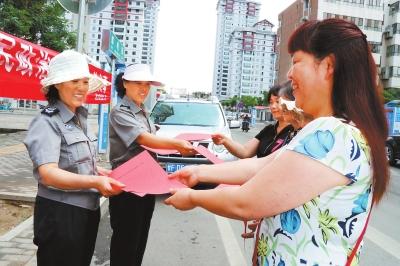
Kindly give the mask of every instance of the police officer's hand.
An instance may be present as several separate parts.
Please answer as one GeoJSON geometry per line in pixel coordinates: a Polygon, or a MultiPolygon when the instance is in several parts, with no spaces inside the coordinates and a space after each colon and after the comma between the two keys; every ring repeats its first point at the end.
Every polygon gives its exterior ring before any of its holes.
{"type": "Polygon", "coordinates": [[[225,142],[227,138],[226,136],[220,133],[216,133],[211,135],[212,141],[217,145],[224,145],[225,142]]]}
{"type": "Polygon", "coordinates": [[[124,184],[112,178],[105,176],[96,176],[96,186],[95,188],[105,197],[109,197],[115,195],[120,194],[125,186],[124,184]]]}
{"type": "Polygon", "coordinates": [[[176,149],[184,156],[188,156],[195,155],[197,153],[195,149],[191,144],[191,143],[185,140],[177,140],[177,145],[176,149]]]}
{"type": "Polygon", "coordinates": [[[108,169],[98,166],[96,166],[97,173],[100,175],[104,176],[108,176],[110,175],[112,171],[108,169]]]}
{"type": "Polygon", "coordinates": [[[192,187],[198,184],[199,182],[198,178],[197,171],[198,166],[187,166],[178,171],[175,172],[169,175],[169,179],[175,179],[182,183],[183,184],[189,187],[192,187]]]}

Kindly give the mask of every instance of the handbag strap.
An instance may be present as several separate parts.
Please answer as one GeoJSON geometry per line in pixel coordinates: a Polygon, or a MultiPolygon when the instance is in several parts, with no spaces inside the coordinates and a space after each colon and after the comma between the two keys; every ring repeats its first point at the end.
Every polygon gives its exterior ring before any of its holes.
{"type": "Polygon", "coordinates": [[[252,258],[252,264],[253,266],[257,266],[258,252],[257,252],[259,240],[259,235],[262,221],[264,220],[262,219],[261,218],[257,226],[256,233],[256,237],[254,247],[252,258]]]}
{"type": "Polygon", "coordinates": [[[346,266],[350,266],[357,252],[363,238],[366,231],[367,227],[370,217],[372,210],[372,205],[368,215],[366,222],[362,231],[350,255],[347,260],[346,265],[346,266]]]}

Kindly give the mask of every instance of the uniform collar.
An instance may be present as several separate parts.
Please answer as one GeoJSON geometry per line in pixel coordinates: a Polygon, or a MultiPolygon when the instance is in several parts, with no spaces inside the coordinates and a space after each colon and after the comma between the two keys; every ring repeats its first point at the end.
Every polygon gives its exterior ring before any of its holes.
{"type": "MultiPolygon", "coordinates": [[[[58,100],[56,104],[53,106],[56,107],[58,110],[59,108],[61,118],[65,124],[66,123],[68,122],[76,115],[60,100],[58,100]]],[[[87,118],[88,114],[88,112],[86,108],[82,106],[81,106],[77,108],[76,114],[84,117],[87,118]]]]}
{"type": "Polygon", "coordinates": [[[145,112],[144,105],[143,105],[140,107],[133,102],[129,97],[125,95],[122,99],[121,101],[121,105],[123,105],[128,106],[130,110],[134,113],[139,113],[141,111],[145,112]]]}

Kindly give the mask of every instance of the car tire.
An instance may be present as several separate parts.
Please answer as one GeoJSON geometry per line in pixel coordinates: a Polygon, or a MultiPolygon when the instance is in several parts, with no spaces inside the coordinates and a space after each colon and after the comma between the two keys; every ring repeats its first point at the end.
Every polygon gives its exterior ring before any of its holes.
{"type": "Polygon", "coordinates": [[[392,166],[394,166],[396,164],[396,160],[394,155],[394,151],[393,147],[390,144],[386,144],[386,152],[388,163],[392,166]]]}

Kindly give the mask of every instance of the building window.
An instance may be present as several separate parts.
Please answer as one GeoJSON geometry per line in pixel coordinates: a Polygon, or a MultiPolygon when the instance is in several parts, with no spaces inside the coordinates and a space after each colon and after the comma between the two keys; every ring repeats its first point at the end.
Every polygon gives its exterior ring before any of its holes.
{"type": "Polygon", "coordinates": [[[400,45],[391,45],[387,47],[386,56],[390,57],[391,56],[396,56],[400,55],[400,45]]]}
{"type": "Polygon", "coordinates": [[[369,42],[369,43],[371,50],[372,53],[380,53],[381,47],[381,43],[375,42],[369,42]]]}
{"type": "Polygon", "coordinates": [[[398,1],[394,2],[396,3],[390,4],[389,5],[389,15],[393,15],[399,12],[400,2],[398,1]]]}
{"type": "Polygon", "coordinates": [[[357,26],[358,25],[359,26],[363,26],[363,18],[358,18],[357,26]]]}

